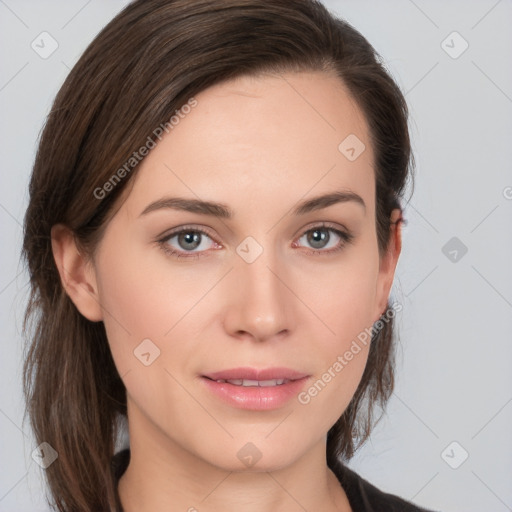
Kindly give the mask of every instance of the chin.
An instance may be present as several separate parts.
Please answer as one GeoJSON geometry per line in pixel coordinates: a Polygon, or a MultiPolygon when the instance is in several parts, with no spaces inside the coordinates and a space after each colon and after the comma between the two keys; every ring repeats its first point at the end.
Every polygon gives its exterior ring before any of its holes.
{"type": "Polygon", "coordinates": [[[214,451],[203,454],[203,459],[215,466],[226,471],[241,473],[253,473],[275,471],[285,468],[293,464],[303,453],[307,444],[305,439],[302,444],[298,439],[293,442],[283,443],[282,439],[272,440],[263,436],[251,436],[248,432],[242,439],[231,439],[226,443],[218,443],[214,451]],[[301,450],[295,449],[298,444],[302,446],[301,450]]]}

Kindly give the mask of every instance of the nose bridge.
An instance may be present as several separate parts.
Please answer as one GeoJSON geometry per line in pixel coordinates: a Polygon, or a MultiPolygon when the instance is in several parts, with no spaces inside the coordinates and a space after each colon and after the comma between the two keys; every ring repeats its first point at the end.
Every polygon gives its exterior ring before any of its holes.
{"type": "Polygon", "coordinates": [[[276,335],[282,331],[291,327],[288,323],[290,319],[288,314],[289,310],[289,293],[282,281],[286,282],[286,275],[281,275],[285,266],[279,261],[277,247],[270,246],[270,236],[261,244],[252,237],[248,237],[237,246],[238,261],[235,266],[234,278],[236,283],[235,314],[231,317],[234,323],[230,327],[237,332],[244,331],[250,333],[256,338],[261,340],[276,335]]]}

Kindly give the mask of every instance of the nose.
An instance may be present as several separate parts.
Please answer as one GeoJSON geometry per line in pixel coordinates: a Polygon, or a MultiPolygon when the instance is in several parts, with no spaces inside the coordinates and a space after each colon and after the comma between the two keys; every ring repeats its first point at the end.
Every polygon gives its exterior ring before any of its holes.
{"type": "Polygon", "coordinates": [[[255,341],[268,341],[274,338],[280,338],[291,331],[293,318],[292,303],[293,295],[286,285],[287,279],[286,273],[276,260],[268,256],[269,251],[264,251],[254,262],[248,263],[241,259],[237,262],[234,270],[231,274],[228,305],[225,312],[224,327],[231,336],[241,339],[251,339],[255,341]]]}

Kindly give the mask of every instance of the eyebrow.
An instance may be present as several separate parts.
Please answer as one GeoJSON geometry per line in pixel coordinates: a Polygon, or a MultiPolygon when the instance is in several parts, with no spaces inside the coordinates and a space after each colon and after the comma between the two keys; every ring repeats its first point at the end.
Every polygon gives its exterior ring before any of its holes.
{"type": "MultiPolygon", "coordinates": [[[[234,217],[234,212],[227,205],[220,203],[189,198],[171,197],[164,197],[149,204],[142,212],[139,216],[142,216],[154,211],[162,209],[171,209],[212,216],[224,219],[230,219],[234,217]]],[[[350,191],[338,191],[318,196],[301,202],[291,211],[295,215],[303,215],[313,211],[320,210],[339,203],[352,203],[361,205],[366,213],[366,205],[362,197],[355,193],[350,191]]]]}

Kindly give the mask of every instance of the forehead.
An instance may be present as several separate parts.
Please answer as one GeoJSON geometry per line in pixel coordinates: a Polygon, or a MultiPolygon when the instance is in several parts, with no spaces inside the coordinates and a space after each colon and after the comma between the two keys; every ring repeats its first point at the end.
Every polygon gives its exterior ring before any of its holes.
{"type": "Polygon", "coordinates": [[[142,210],[147,202],[166,194],[216,200],[230,204],[233,210],[261,206],[262,202],[278,199],[282,205],[295,203],[301,198],[336,189],[349,189],[364,197],[365,202],[371,207],[374,189],[373,153],[364,116],[340,79],[330,74],[314,72],[237,78],[211,87],[194,96],[198,104],[181,115],[178,122],[149,153],[141,164],[127,206],[142,210]]]}

